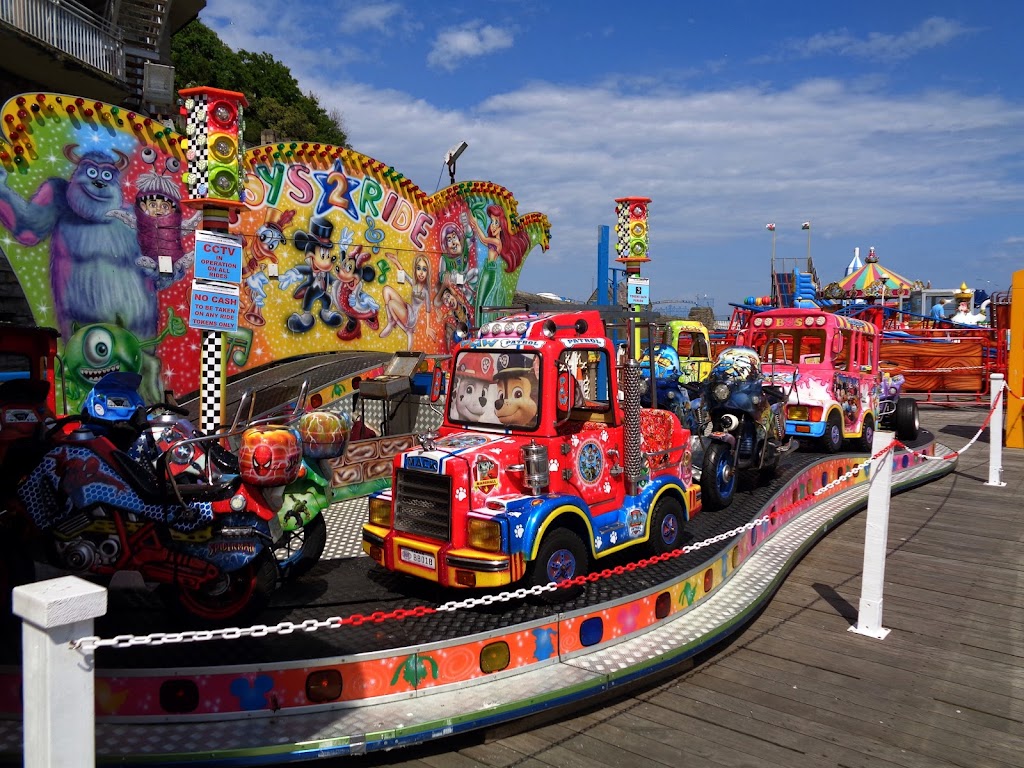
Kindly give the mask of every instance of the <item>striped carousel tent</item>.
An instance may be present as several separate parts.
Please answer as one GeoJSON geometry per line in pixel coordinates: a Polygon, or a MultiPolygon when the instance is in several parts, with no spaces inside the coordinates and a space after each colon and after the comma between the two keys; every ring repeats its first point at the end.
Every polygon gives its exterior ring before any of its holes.
{"type": "Polygon", "coordinates": [[[845,298],[881,297],[884,285],[884,297],[909,297],[912,290],[923,287],[919,281],[911,281],[880,265],[873,246],[861,267],[837,282],[845,298]]]}

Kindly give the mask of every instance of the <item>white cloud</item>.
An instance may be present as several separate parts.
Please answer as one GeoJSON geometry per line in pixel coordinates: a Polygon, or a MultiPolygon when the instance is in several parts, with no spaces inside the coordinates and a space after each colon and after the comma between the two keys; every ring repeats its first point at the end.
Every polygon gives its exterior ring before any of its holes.
{"type": "Polygon", "coordinates": [[[509,48],[513,45],[514,37],[511,31],[490,25],[486,25],[479,21],[472,21],[455,28],[445,30],[438,34],[427,57],[427,63],[432,67],[453,71],[466,59],[480,57],[496,51],[509,48]]]}
{"type": "Polygon", "coordinates": [[[344,13],[341,18],[342,27],[351,31],[357,30],[365,32],[370,30],[381,31],[387,31],[393,22],[401,11],[401,7],[398,3],[390,2],[383,3],[371,3],[357,6],[344,13]]]}
{"type": "Polygon", "coordinates": [[[956,21],[940,17],[931,17],[909,31],[896,35],[872,32],[865,38],[858,37],[845,29],[816,35],[804,40],[790,40],[784,46],[788,53],[804,57],[820,56],[832,54],[844,56],[892,61],[906,59],[924,51],[944,45],[972,31],[956,21]]]}
{"type": "MultiPolygon", "coordinates": [[[[887,91],[883,80],[811,77],[787,87],[758,84],[700,90],[673,89],[653,81],[639,84],[633,73],[603,73],[589,86],[536,81],[513,89],[496,83],[489,98],[455,108],[443,108],[444,88],[424,99],[398,88],[373,87],[345,68],[336,49],[329,58],[288,45],[290,29],[283,29],[273,48],[306,90],[317,93],[325,107],[340,110],[353,148],[392,165],[429,193],[448,183],[443,154],[462,139],[470,145],[458,163],[458,180],[483,179],[505,185],[519,201],[519,212],[542,211],[552,223],[552,249],[531,255],[521,278],[522,288],[576,297],[589,293],[595,270],[597,226],[614,224],[614,198],[632,195],[651,196],[651,264],[647,267],[657,299],[707,292],[719,298],[719,312],[728,311],[724,301],[767,293],[769,246],[764,223],[776,221],[779,258],[806,256],[807,238],[799,223],[811,219],[814,263],[824,282],[840,277],[856,246],[876,245],[883,264],[910,278],[960,285],[967,252],[948,241],[952,233],[980,229],[969,257],[977,263],[1017,256],[1020,246],[977,223],[1018,218],[1024,195],[1020,158],[1024,156],[1024,104],[1007,97],[952,90],[887,91]]],[[[438,67],[442,50],[454,67],[470,57],[513,45],[512,34],[477,23],[440,35],[430,57],[438,67]]],[[[920,50],[967,32],[955,23],[929,23],[891,39],[890,52],[920,50]]],[[[243,18],[219,31],[229,44],[261,34],[254,20],[243,18]]],[[[242,0],[215,0],[217,10],[238,5],[242,0]]],[[[869,36],[861,46],[879,45],[879,36],[869,36]]]]}

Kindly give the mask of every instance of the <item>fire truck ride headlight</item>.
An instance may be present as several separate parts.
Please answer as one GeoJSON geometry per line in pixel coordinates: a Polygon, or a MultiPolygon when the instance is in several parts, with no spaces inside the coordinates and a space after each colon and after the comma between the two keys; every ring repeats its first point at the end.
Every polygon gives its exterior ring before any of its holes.
{"type": "Polygon", "coordinates": [[[711,390],[711,395],[714,400],[721,402],[727,400],[729,396],[729,388],[727,384],[723,383],[718,383],[713,386],[711,390]]]}
{"type": "Polygon", "coordinates": [[[389,499],[378,497],[370,497],[368,504],[368,519],[371,524],[386,527],[390,527],[391,521],[391,504],[389,499]]]}
{"type": "Polygon", "coordinates": [[[468,523],[468,542],[472,548],[486,551],[497,552],[501,550],[501,527],[499,523],[492,520],[470,519],[468,523]]]}
{"type": "Polygon", "coordinates": [[[787,406],[787,418],[798,421],[804,421],[808,420],[808,415],[809,415],[807,406],[787,406]]]}

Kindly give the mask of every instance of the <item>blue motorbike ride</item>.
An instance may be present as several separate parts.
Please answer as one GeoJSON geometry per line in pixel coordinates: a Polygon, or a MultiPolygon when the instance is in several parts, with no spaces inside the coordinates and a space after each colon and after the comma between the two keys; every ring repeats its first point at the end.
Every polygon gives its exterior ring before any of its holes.
{"type": "Polygon", "coordinates": [[[764,383],[760,358],[757,352],[749,347],[728,347],[720,353],[708,377],[699,385],[686,385],[692,393],[699,393],[703,452],[700,481],[703,507],[710,510],[721,509],[731,505],[737,485],[737,471],[748,470],[754,472],[762,479],[774,475],[781,456],[795,446],[795,440],[785,435],[785,405],[787,398],[782,388],[764,383]]]}

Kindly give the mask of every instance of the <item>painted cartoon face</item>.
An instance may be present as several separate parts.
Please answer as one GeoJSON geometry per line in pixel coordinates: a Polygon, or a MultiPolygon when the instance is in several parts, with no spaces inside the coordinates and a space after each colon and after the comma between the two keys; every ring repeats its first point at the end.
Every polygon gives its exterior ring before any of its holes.
{"type": "Polygon", "coordinates": [[[317,247],[308,255],[310,266],[314,272],[326,272],[331,270],[337,259],[336,255],[332,253],[329,248],[317,247]]]}
{"type": "Polygon", "coordinates": [[[462,250],[462,244],[458,233],[453,230],[447,233],[445,240],[445,248],[449,254],[460,255],[462,250]]]}
{"type": "Polygon", "coordinates": [[[160,197],[153,197],[141,203],[141,207],[149,216],[165,216],[170,214],[174,209],[173,203],[168,199],[160,197]]]}
{"type": "Polygon", "coordinates": [[[495,404],[495,412],[498,419],[503,425],[528,429],[536,426],[538,413],[537,390],[536,381],[532,375],[507,376],[498,381],[498,398],[495,404]]]}
{"type": "Polygon", "coordinates": [[[273,459],[272,451],[270,447],[265,445],[258,445],[253,452],[252,459],[253,470],[255,475],[260,476],[269,475],[273,459]]]}
{"type": "Polygon", "coordinates": [[[283,232],[273,227],[263,225],[257,230],[257,235],[261,243],[268,249],[272,251],[276,249],[284,240],[283,232]]]}
{"type": "Polygon", "coordinates": [[[343,253],[337,262],[334,268],[335,273],[339,280],[343,282],[353,282],[356,278],[356,259],[347,253],[343,253]]]}
{"type": "Polygon", "coordinates": [[[462,421],[476,422],[493,421],[492,417],[484,415],[493,412],[493,405],[496,398],[496,386],[491,382],[465,375],[461,375],[455,382],[453,392],[451,409],[453,418],[462,421]]]}
{"type": "Polygon", "coordinates": [[[427,262],[424,259],[418,258],[415,263],[414,272],[415,270],[415,279],[417,283],[426,283],[429,276],[429,270],[427,262]]]}

